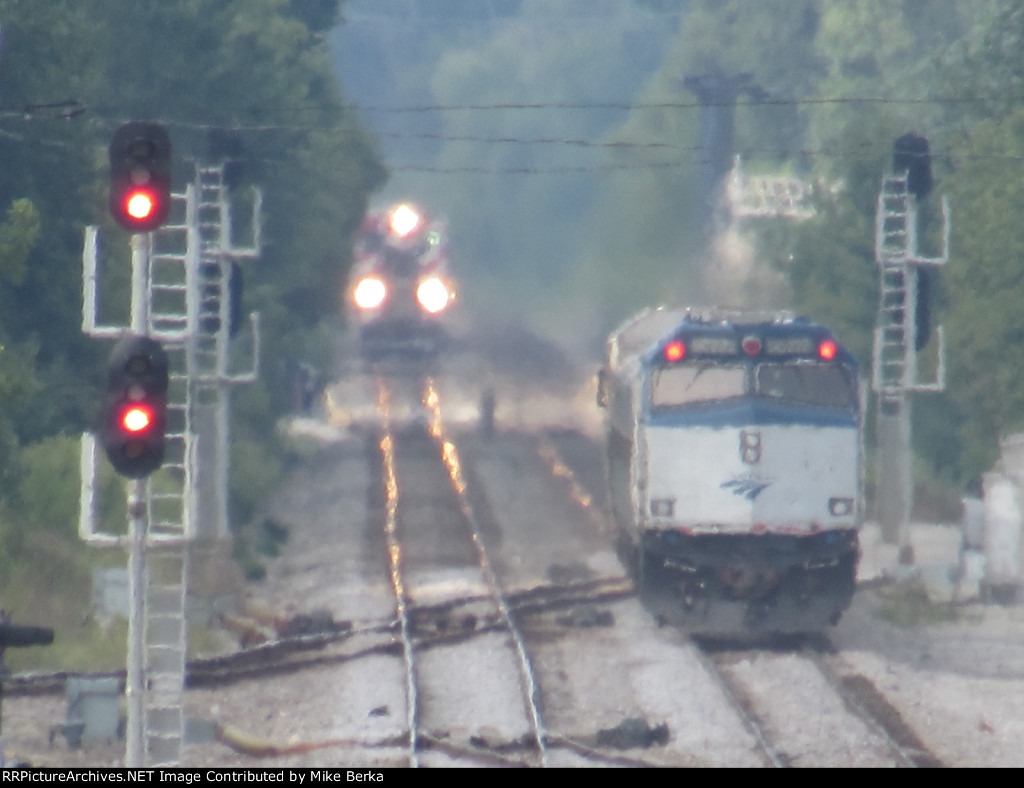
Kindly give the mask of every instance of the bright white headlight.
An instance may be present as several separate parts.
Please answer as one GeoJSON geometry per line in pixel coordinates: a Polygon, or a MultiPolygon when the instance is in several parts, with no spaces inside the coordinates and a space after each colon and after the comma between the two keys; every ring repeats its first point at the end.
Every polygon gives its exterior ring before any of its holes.
{"type": "Polygon", "coordinates": [[[417,287],[416,296],[419,303],[428,313],[436,314],[444,310],[450,302],[451,294],[448,288],[442,280],[436,277],[432,277],[422,281],[417,287]]]}
{"type": "Polygon", "coordinates": [[[358,282],[353,292],[353,298],[356,305],[361,309],[374,309],[380,306],[384,301],[387,296],[387,288],[383,281],[374,277],[366,277],[358,282]]]}

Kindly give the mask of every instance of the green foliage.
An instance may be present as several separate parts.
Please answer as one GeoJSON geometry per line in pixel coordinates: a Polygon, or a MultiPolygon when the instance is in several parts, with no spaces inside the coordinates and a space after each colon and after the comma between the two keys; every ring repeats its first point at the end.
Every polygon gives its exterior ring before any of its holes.
{"type": "Polygon", "coordinates": [[[878,617],[898,627],[907,629],[955,621],[959,618],[957,609],[951,604],[932,601],[923,583],[916,581],[907,581],[887,586],[879,591],[879,603],[876,613],[878,617]]]}
{"type": "Polygon", "coordinates": [[[873,229],[873,212],[869,213],[854,202],[852,195],[845,193],[837,200],[824,202],[820,207],[820,212],[814,219],[792,229],[792,259],[789,269],[794,304],[798,311],[828,325],[847,347],[853,351],[863,369],[869,372],[871,360],[872,327],[877,309],[877,268],[874,261],[873,229]]]}
{"type": "MultiPolygon", "coordinates": [[[[30,565],[51,560],[50,547],[63,544],[67,552],[58,552],[61,558],[74,552],[70,546],[81,548],[78,536],[80,481],[79,483],[79,438],[57,436],[26,447],[19,455],[18,473],[0,511],[0,567],[9,568],[26,562],[30,565]]],[[[121,533],[125,531],[126,515],[124,483],[105,463],[99,469],[95,494],[97,503],[94,515],[97,528],[108,533],[121,533]]],[[[87,560],[84,549],[81,555],[71,558],[75,565],[87,560]]]]}
{"type": "Polygon", "coordinates": [[[950,178],[951,196],[957,208],[953,238],[953,258],[945,274],[950,301],[946,325],[950,338],[950,393],[965,415],[960,429],[975,473],[985,470],[994,458],[999,437],[1024,428],[1024,317],[1020,306],[1024,293],[1024,228],[1017,219],[1018,207],[1024,196],[1024,181],[1018,157],[1024,134],[1024,112],[1018,111],[1001,121],[976,121],[966,142],[968,153],[958,161],[955,174],[950,178]]]}
{"type": "MultiPolygon", "coordinates": [[[[43,647],[11,649],[5,654],[5,664],[11,672],[64,671],[80,673],[95,672],[110,672],[125,669],[127,647],[127,621],[124,617],[102,622],[88,618],[84,612],[79,621],[56,629],[53,644],[43,647]]],[[[29,620],[23,616],[17,620],[29,620]]]]}
{"type": "MultiPolygon", "coordinates": [[[[115,128],[127,120],[158,120],[170,130],[175,163],[175,192],[183,192],[198,162],[211,164],[228,155],[240,163],[233,200],[242,218],[250,184],[264,188],[264,253],[260,260],[245,265],[246,308],[264,308],[264,379],[253,386],[248,405],[234,416],[241,445],[232,490],[236,517],[250,518],[276,481],[274,422],[287,406],[290,377],[286,357],[296,348],[322,348],[326,325],[333,325],[349,260],[349,234],[360,221],[369,193],[386,177],[374,147],[346,107],[330,62],[324,33],[339,19],[342,0],[0,0],[3,33],[0,55],[0,155],[4,162],[0,204],[7,212],[0,229],[0,523],[0,597],[18,618],[31,604],[35,619],[71,625],[68,615],[87,615],[89,563],[101,559],[78,540],[78,442],[69,437],[94,426],[110,346],[81,334],[82,229],[88,224],[101,224],[101,321],[115,324],[127,320],[128,238],[106,214],[107,145],[115,128]],[[50,601],[73,594],[67,615],[50,601]]],[[[99,521],[106,532],[125,528],[124,484],[100,461],[99,521]]]]}
{"type": "Polygon", "coordinates": [[[40,216],[34,204],[29,199],[20,199],[13,202],[8,212],[6,223],[0,226],[0,279],[14,285],[20,284],[24,281],[26,272],[26,260],[38,238],[41,226],[40,216]]]}
{"type": "Polygon", "coordinates": [[[243,525],[252,521],[258,510],[259,505],[265,501],[267,493],[275,488],[276,482],[281,476],[282,462],[273,454],[267,452],[267,443],[262,438],[258,440],[242,435],[236,435],[232,441],[231,478],[229,486],[231,497],[231,509],[232,521],[243,525]]]}

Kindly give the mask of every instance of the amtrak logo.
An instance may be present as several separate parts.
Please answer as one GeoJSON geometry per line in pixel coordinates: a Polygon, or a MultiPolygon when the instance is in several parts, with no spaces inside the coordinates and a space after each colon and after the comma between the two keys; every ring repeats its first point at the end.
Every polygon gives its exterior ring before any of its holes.
{"type": "Polygon", "coordinates": [[[748,500],[754,501],[762,491],[773,483],[773,480],[766,480],[757,478],[751,475],[734,478],[721,484],[720,489],[729,489],[736,495],[744,497],[748,500]]]}

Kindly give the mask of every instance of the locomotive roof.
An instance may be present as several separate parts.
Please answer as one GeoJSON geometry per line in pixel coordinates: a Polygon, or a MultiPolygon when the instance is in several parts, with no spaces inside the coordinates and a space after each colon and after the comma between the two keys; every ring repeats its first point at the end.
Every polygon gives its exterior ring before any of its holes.
{"type": "Polygon", "coordinates": [[[706,327],[710,329],[740,330],[746,327],[756,326],[822,328],[807,318],[785,310],[749,310],[713,307],[659,307],[647,309],[628,319],[611,334],[608,341],[608,362],[611,367],[617,367],[631,357],[645,355],[659,343],[677,334],[687,327],[706,327]]]}

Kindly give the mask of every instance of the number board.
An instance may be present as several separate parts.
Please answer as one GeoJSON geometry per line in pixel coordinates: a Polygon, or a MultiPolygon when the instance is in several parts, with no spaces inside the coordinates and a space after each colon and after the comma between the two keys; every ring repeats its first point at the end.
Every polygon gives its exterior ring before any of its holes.
{"type": "Polygon", "coordinates": [[[808,336],[799,336],[797,337],[768,337],[765,341],[765,352],[770,355],[814,355],[816,347],[814,339],[808,336]]]}

